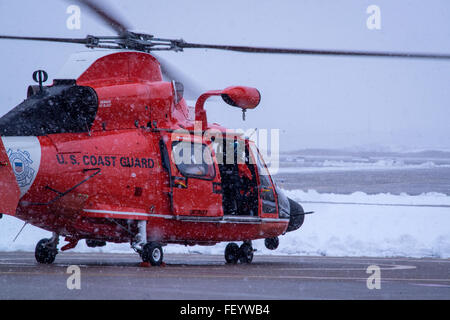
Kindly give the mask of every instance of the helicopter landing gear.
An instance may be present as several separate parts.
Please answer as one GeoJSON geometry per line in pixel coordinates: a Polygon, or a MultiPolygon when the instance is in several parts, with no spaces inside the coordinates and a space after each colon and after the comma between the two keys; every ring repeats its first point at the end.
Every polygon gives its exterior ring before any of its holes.
{"type": "Polygon", "coordinates": [[[132,244],[132,248],[139,253],[144,263],[149,263],[153,266],[160,266],[163,262],[163,252],[161,244],[157,242],[147,242],[147,235],[146,231],[147,225],[147,221],[143,220],[138,221],[138,232],[136,235],[135,240],[132,244]]]}
{"type": "Polygon", "coordinates": [[[235,264],[239,261],[241,263],[246,263],[248,264],[252,262],[254,253],[256,250],[252,248],[251,241],[245,241],[240,247],[235,243],[230,243],[226,246],[225,253],[225,258],[226,262],[231,264],[235,264]]]}
{"type": "Polygon", "coordinates": [[[247,264],[251,263],[253,259],[254,251],[255,251],[251,245],[251,243],[245,242],[240,246],[239,250],[240,252],[239,261],[242,263],[247,263],[247,264]]]}
{"type": "Polygon", "coordinates": [[[266,248],[270,250],[274,250],[278,248],[279,244],[279,239],[278,237],[274,237],[272,238],[266,238],[264,243],[265,243],[266,248]]]}
{"type": "Polygon", "coordinates": [[[162,264],[163,258],[163,251],[161,245],[155,242],[151,242],[145,244],[142,249],[141,257],[143,261],[144,262],[148,262],[153,266],[159,266],[162,264]]]}
{"type": "Polygon", "coordinates": [[[239,246],[235,243],[230,243],[226,246],[225,251],[225,258],[226,262],[231,264],[235,264],[238,262],[239,256],[239,246]]]}
{"type": "Polygon", "coordinates": [[[58,252],[57,246],[59,242],[59,237],[58,235],[54,233],[51,239],[43,239],[38,242],[35,249],[35,257],[37,262],[43,264],[49,264],[53,263],[55,259],[58,252]]]}

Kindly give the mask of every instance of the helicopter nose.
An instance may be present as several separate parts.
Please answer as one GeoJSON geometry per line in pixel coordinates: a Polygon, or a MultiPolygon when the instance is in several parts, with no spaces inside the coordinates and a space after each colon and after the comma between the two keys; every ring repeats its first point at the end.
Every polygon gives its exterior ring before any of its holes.
{"type": "Polygon", "coordinates": [[[293,231],[299,229],[302,225],[304,221],[305,213],[302,206],[298,203],[292,199],[288,198],[290,206],[290,217],[288,227],[286,231],[287,232],[293,231]]]}

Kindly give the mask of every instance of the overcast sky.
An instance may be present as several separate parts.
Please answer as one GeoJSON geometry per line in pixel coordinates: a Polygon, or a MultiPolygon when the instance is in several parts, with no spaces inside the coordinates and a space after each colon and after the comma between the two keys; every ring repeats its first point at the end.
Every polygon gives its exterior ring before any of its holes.
{"type": "MultiPolygon", "coordinates": [[[[263,98],[257,109],[247,112],[247,122],[242,122],[240,111],[220,103],[207,104],[209,120],[234,128],[274,128],[280,130],[281,150],[308,148],[389,148],[407,150],[430,149],[450,149],[450,61],[441,61],[275,55],[263,55],[191,49],[181,53],[163,53],[162,55],[194,79],[205,89],[219,89],[232,85],[246,85],[258,87],[263,98]]],[[[438,1],[408,0],[351,0],[343,1],[305,0],[275,1],[263,0],[247,1],[239,0],[155,1],[135,0],[131,1],[106,1],[138,31],[144,31],[161,37],[182,38],[191,42],[285,47],[450,53],[450,2],[446,0],[438,1]],[[369,5],[377,5],[381,12],[381,30],[369,30],[365,24],[369,16],[365,11],[369,5]]],[[[78,45],[12,41],[0,40],[0,68],[2,72],[0,91],[0,115],[5,113],[23,100],[33,71],[42,68],[48,71],[50,82],[72,52],[87,50],[78,45]]],[[[21,1],[0,0],[0,33],[10,35],[82,37],[88,34],[111,35],[111,30],[81,7],[81,29],[71,31],[65,26],[69,15],[65,11],[72,2],[59,0],[21,1]]]]}

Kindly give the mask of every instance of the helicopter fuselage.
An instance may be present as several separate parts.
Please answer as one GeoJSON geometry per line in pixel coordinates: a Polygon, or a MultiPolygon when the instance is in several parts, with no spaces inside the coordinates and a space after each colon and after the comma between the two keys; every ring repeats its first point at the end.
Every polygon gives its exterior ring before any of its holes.
{"type": "MultiPolygon", "coordinates": [[[[2,182],[12,193],[4,203],[2,211],[42,228],[63,236],[74,244],[81,239],[117,242],[133,242],[139,230],[139,221],[145,221],[147,240],[162,243],[201,244],[210,245],[222,241],[246,241],[262,238],[273,238],[286,232],[290,223],[289,208],[286,197],[276,188],[254,143],[238,134],[229,135],[228,130],[216,124],[197,124],[195,120],[207,120],[203,106],[196,106],[194,119],[182,96],[182,89],[177,83],[163,81],[157,60],[149,54],[138,52],[118,52],[98,58],[93,62],[88,62],[77,55],[62,73],[74,72],[73,62],[88,68],[80,74],[55,80],[53,86],[29,89],[29,98],[0,120],[2,159],[2,182]],[[189,162],[176,161],[180,154],[189,162]],[[231,163],[223,160],[233,153],[231,163]],[[198,159],[194,156],[199,149],[202,156],[198,159]],[[228,145],[241,146],[240,152],[228,145]]],[[[230,94],[231,98],[249,102],[245,106],[252,108],[256,105],[251,100],[259,99],[259,92],[239,86],[239,90],[211,91],[211,95],[230,94]]]]}
{"type": "Polygon", "coordinates": [[[110,132],[97,132],[77,134],[59,134],[37,137],[2,137],[5,148],[15,160],[11,165],[20,187],[21,197],[14,216],[34,225],[73,239],[92,239],[116,242],[128,242],[132,240],[137,228],[135,221],[147,220],[147,239],[166,243],[211,244],[221,241],[235,241],[274,237],[283,233],[289,222],[289,218],[280,219],[277,212],[267,213],[255,211],[250,215],[241,215],[237,212],[224,214],[221,189],[214,191],[214,185],[221,184],[219,164],[214,163],[215,176],[207,179],[191,177],[185,178],[187,186],[171,185],[171,177],[184,178],[173,163],[170,177],[162,162],[160,143],[164,136],[143,128],[110,132]],[[21,173],[34,177],[28,180],[22,178],[21,173]],[[26,156],[26,161],[19,160],[20,155],[26,156]]]}

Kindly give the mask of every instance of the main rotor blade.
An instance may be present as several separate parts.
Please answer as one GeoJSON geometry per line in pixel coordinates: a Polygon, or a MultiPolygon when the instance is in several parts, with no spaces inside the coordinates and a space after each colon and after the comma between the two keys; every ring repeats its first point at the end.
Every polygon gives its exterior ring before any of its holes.
{"type": "Polygon", "coordinates": [[[77,2],[86,7],[90,10],[95,14],[120,35],[124,35],[124,34],[128,33],[129,27],[123,20],[109,10],[98,4],[90,0],[74,0],[77,2]]]}
{"type": "Polygon", "coordinates": [[[45,37],[32,37],[14,36],[0,35],[0,39],[22,40],[42,41],[59,42],[68,43],[87,44],[88,42],[89,41],[85,38],[65,38],[45,37]]]}
{"type": "Polygon", "coordinates": [[[450,55],[444,54],[420,53],[392,52],[382,52],[360,51],[349,51],[331,50],[309,49],[276,48],[270,47],[257,47],[245,46],[223,45],[200,44],[183,42],[178,42],[177,46],[181,48],[195,48],[212,49],[232,51],[251,53],[282,54],[318,55],[337,56],[355,56],[378,57],[403,58],[412,58],[435,59],[450,59],[450,55]]]}

